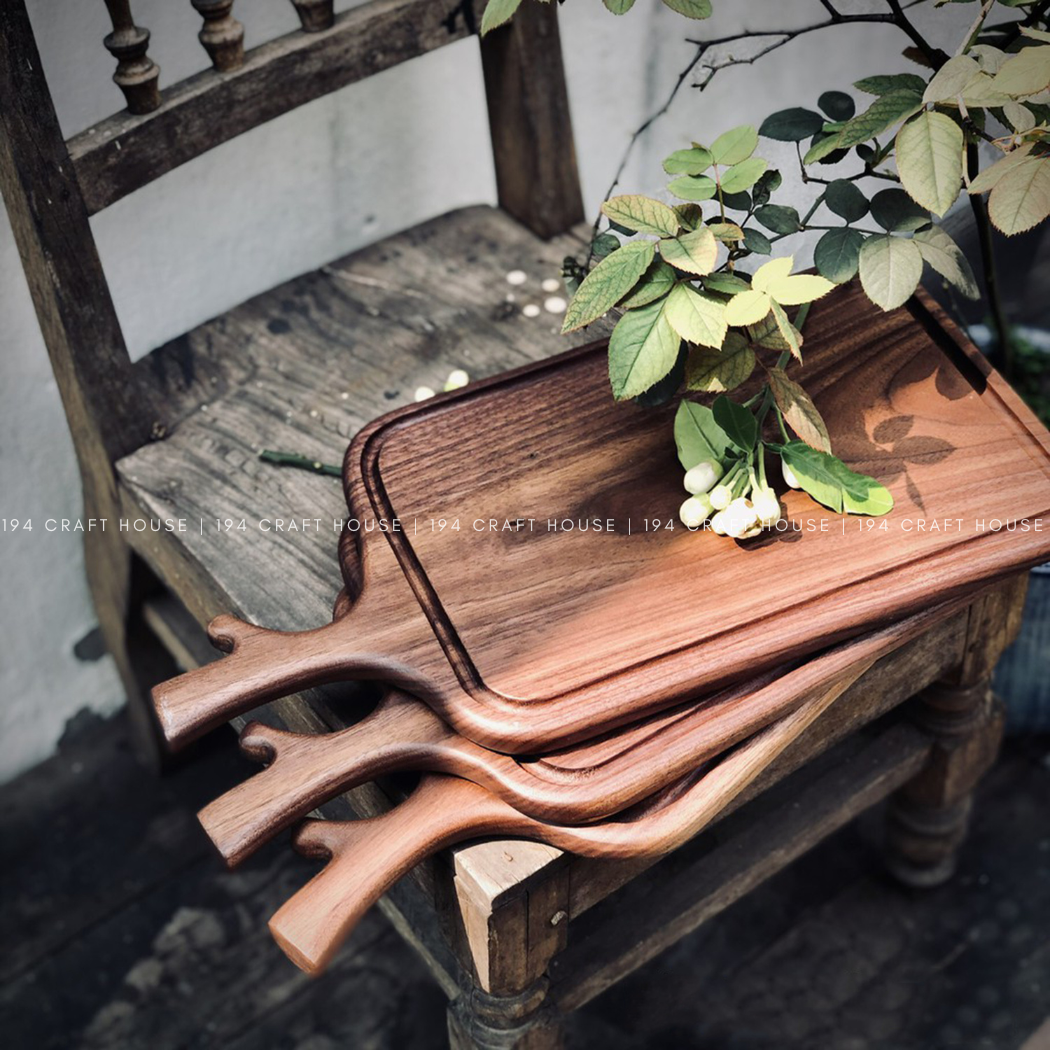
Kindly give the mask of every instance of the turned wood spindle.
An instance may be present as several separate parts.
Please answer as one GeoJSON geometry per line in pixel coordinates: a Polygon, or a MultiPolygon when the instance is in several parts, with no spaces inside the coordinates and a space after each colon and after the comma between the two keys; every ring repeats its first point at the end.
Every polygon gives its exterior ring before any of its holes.
{"type": "Polygon", "coordinates": [[[194,8],[205,20],[198,37],[211,59],[215,71],[228,72],[241,67],[244,59],[244,25],[233,18],[231,12],[235,0],[191,0],[194,8]]]}
{"type": "Polygon", "coordinates": [[[334,21],[333,0],[291,0],[299,16],[302,28],[306,32],[319,32],[331,28],[334,21]]]}
{"type": "Polygon", "coordinates": [[[146,114],[156,109],[160,103],[158,84],[160,69],[147,55],[150,36],[149,31],[134,24],[130,10],[129,0],[105,0],[114,30],[103,39],[104,46],[119,61],[113,78],[124,94],[129,112],[133,114],[146,114]]]}

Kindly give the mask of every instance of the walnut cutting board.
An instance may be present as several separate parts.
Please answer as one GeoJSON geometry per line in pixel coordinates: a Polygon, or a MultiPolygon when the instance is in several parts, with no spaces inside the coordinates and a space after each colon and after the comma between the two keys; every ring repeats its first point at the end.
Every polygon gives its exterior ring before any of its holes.
{"type": "Polygon", "coordinates": [[[578,350],[390,415],[366,427],[349,448],[344,470],[349,506],[358,520],[399,520],[402,531],[347,533],[342,563],[356,606],[349,617],[303,635],[279,635],[223,618],[212,633],[235,653],[193,676],[227,667],[228,684],[161,691],[157,706],[172,736],[189,735],[262,699],[341,676],[385,678],[423,698],[460,732],[484,746],[515,753],[544,750],[587,737],[927,606],[995,577],[1050,557],[1050,436],[943,316],[920,300],[886,315],[848,286],[816,303],[807,322],[803,378],[826,420],[837,454],[855,469],[873,475],[889,487],[897,506],[885,519],[858,519],[827,512],[802,493],[788,491],[784,502],[791,529],[743,544],[682,528],[675,518],[684,493],[671,433],[672,409],[648,410],[610,398],[604,344],[578,350]],[[560,522],[612,519],[612,530],[564,530],[560,522]],[[993,530],[991,522],[1028,519],[1028,531],[993,530]],[[532,528],[502,529],[516,519],[533,519],[532,528]]]}

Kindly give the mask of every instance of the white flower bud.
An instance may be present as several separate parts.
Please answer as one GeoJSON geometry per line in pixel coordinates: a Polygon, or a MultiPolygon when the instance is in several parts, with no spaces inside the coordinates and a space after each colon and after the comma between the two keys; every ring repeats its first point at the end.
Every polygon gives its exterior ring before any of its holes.
{"type": "Polygon", "coordinates": [[[772,489],[766,488],[758,491],[754,494],[753,501],[754,509],[757,514],[760,527],[771,527],[780,519],[781,513],[780,503],[772,489]]]}
{"type": "Polygon", "coordinates": [[[753,538],[758,535],[763,531],[762,524],[758,523],[740,535],[739,539],[748,539],[753,538]]]}
{"type": "Polygon", "coordinates": [[[692,529],[700,527],[712,512],[710,501],[706,494],[691,496],[682,503],[679,514],[682,522],[686,527],[692,529]]]}
{"type": "Polygon", "coordinates": [[[703,460],[685,474],[684,486],[687,491],[694,495],[708,492],[722,476],[724,472],[721,466],[717,461],[709,460],[703,460]]]}
{"type": "Polygon", "coordinates": [[[738,498],[732,502],[727,509],[727,513],[731,514],[734,520],[740,523],[744,532],[758,522],[758,514],[750,500],[746,498],[738,498]]]}
{"type": "Polygon", "coordinates": [[[436,396],[433,389],[427,386],[420,386],[415,390],[414,398],[416,402],[420,402],[436,396]]]}
{"type": "Polygon", "coordinates": [[[719,510],[710,518],[710,524],[712,531],[719,535],[726,535],[725,523],[726,521],[726,512],[723,510],[719,510]]]}
{"type": "Polygon", "coordinates": [[[447,392],[464,387],[469,383],[469,376],[467,372],[462,369],[454,369],[449,375],[445,383],[444,388],[445,392],[447,392]]]}
{"type": "Polygon", "coordinates": [[[709,495],[713,509],[722,510],[728,507],[732,500],[732,489],[728,486],[724,484],[720,484],[710,491],[709,495]]]}
{"type": "Polygon", "coordinates": [[[785,460],[781,457],[781,469],[784,480],[787,485],[794,489],[801,489],[802,487],[797,478],[785,460]]]}

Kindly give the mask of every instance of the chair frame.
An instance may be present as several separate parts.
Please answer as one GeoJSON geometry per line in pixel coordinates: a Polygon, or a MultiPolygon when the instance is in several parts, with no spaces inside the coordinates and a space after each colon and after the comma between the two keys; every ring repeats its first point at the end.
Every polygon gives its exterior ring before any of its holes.
{"type": "MultiPolygon", "coordinates": [[[[237,26],[230,16],[231,0],[193,0],[206,21],[201,40],[216,66],[157,93],[157,69],[146,56],[149,33],[133,25],[127,0],[107,0],[115,29],[104,43],[120,61],[115,79],[136,112],[122,111],[66,141],[60,128],[24,1],[10,0],[0,8],[0,185],[72,434],[82,480],[85,516],[117,521],[121,502],[115,462],[169,430],[166,408],[142,362],[131,363],[88,217],[211,148],[312,100],[476,33],[485,0],[373,0],[332,19],[332,0],[294,0],[305,27],[251,50],[236,65],[237,26]]],[[[541,238],[552,238],[581,221],[583,214],[555,4],[529,4],[512,21],[480,42],[499,205],[541,238]]],[[[138,751],[154,763],[163,756],[148,699],[150,686],[166,675],[140,615],[143,599],[156,585],[152,568],[143,565],[116,529],[85,534],[85,569],[102,633],[126,689],[138,751]]]]}

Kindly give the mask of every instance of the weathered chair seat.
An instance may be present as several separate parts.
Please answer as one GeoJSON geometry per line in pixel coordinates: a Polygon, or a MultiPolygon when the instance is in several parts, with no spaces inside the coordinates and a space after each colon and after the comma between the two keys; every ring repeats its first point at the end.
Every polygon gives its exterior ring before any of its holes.
{"type": "Polygon", "coordinates": [[[451,212],[270,290],[160,348],[137,364],[161,390],[170,431],[117,462],[123,517],[153,524],[127,538],[150,562],[178,575],[180,595],[199,619],[230,609],[268,626],[296,629],[325,622],[341,580],[336,557],[337,521],[347,515],[339,480],[259,461],[262,447],[296,452],[337,465],[350,438],[369,420],[412,399],[419,384],[440,389],[451,369],[464,368],[475,379],[569,348],[571,341],[560,335],[561,318],[543,309],[542,280],[557,276],[565,254],[580,251],[584,241],[568,235],[544,242],[499,209],[481,206],[451,212]],[[185,519],[185,533],[154,533],[158,519],[185,519]],[[513,269],[525,272],[526,283],[512,286],[505,277],[513,269]],[[524,316],[525,303],[541,304],[539,316],[524,316]]]}

